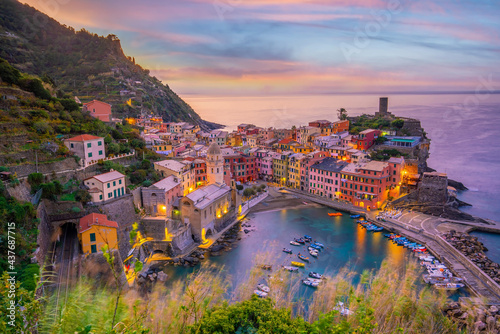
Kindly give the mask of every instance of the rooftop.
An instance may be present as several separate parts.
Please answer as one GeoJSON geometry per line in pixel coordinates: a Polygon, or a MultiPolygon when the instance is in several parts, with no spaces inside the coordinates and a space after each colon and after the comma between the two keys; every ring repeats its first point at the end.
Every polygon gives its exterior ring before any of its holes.
{"type": "Polygon", "coordinates": [[[180,162],[172,159],[168,159],[170,160],[165,160],[153,163],[155,164],[162,167],[169,169],[176,172],[181,172],[186,165],[186,164],[180,162]]]}
{"type": "Polygon", "coordinates": [[[104,138],[100,137],[99,137],[87,134],[85,134],[77,136],[67,139],[67,141],[76,141],[80,142],[93,140],[102,139],[104,138]]]}
{"type": "Polygon", "coordinates": [[[169,191],[181,183],[179,181],[175,176],[171,175],[157,182],[150,186],[150,188],[162,189],[166,191],[169,191]]]}
{"type": "Polygon", "coordinates": [[[224,184],[213,184],[200,188],[190,193],[186,197],[194,202],[194,206],[199,209],[203,209],[212,203],[219,198],[227,194],[231,189],[230,187],[224,184]]]}
{"type": "Polygon", "coordinates": [[[323,159],[322,161],[318,162],[311,166],[311,168],[315,168],[321,170],[336,172],[336,173],[342,171],[348,164],[347,162],[338,160],[334,158],[326,157],[328,158],[323,159]]]}
{"type": "Polygon", "coordinates": [[[117,222],[108,220],[106,215],[102,214],[92,213],[88,215],[83,217],[79,220],[79,233],[81,233],[89,229],[92,225],[96,225],[109,227],[118,228],[118,226],[117,222]]]}
{"type": "Polygon", "coordinates": [[[118,179],[123,178],[126,176],[121,173],[117,171],[111,171],[109,172],[93,176],[86,179],[84,180],[87,180],[93,178],[103,183],[109,182],[118,179]]]}

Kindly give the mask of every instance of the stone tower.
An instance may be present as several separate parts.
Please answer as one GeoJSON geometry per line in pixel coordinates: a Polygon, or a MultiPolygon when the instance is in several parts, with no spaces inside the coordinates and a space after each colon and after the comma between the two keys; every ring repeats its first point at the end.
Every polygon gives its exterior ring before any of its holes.
{"type": "Polygon", "coordinates": [[[379,102],[379,111],[375,113],[375,116],[380,117],[388,118],[392,118],[394,116],[389,112],[388,111],[388,97],[380,97],[379,102]]]}
{"type": "Polygon", "coordinates": [[[224,184],[224,160],[220,149],[217,143],[213,142],[209,147],[207,153],[207,160],[206,158],[208,184],[212,184],[217,183],[224,184]]]}

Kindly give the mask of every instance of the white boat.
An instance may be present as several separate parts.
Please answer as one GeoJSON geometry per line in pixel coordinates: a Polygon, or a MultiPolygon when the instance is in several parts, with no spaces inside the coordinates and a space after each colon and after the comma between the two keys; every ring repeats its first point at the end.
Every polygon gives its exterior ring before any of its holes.
{"type": "Polygon", "coordinates": [[[300,243],[299,243],[295,241],[290,241],[290,244],[296,246],[300,246],[300,243]]]}
{"type": "Polygon", "coordinates": [[[317,251],[309,250],[309,254],[314,257],[317,257],[318,256],[318,252],[317,251]]]}
{"type": "Polygon", "coordinates": [[[428,269],[428,273],[430,277],[447,277],[445,278],[453,277],[453,275],[449,270],[440,268],[442,269],[428,269]]]}
{"type": "Polygon", "coordinates": [[[431,262],[435,260],[435,257],[434,256],[426,255],[421,255],[420,257],[419,255],[419,260],[429,262],[431,262]]]}
{"type": "Polygon", "coordinates": [[[345,307],[344,303],[339,301],[337,304],[338,305],[334,307],[333,310],[339,311],[342,316],[347,316],[353,314],[352,310],[351,312],[347,307],[345,307]]]}
{"type": "Polygon", "coordinates": [[[438,289],[451,290],[456,290],[465,286],[464,284],[460,283],[437,283],[433,285],[438,289]]]}
{"type": "Polygon", "coordinates": [[[258,289],[267,293],[271,292],[270,291],[270,288],[267,286],[263,284],[258,284],[257,287],[258,289]]]}
{"type": "Polygon", "coordinates": [[[424,282],[429,284],[444,283],[457,283],[465,281],[461,278],[457,277],[442,277],[432,276],[424,274],[423,276],[424,282]]]}
{"type": "Polygon", "coordinates": [[[314,282],[318,283],[318,284],[322,282],[322,281],[323,280],[314,278],[308,277],[306,279],[312,282],[314,282]]]}
{"type": "Polygon", "coordinates": [[[266,292],[259,290],[254,290],[254,294],[255,294],[261,298],[263,298],[267,297],[268,294],[266,292]]]}
{"type": "Polygon", "coordinates": [[[308,286],[314,287],[318,287],[319,283],[315,282],[305,279],[306,280],[302,280],[302,283],[308,286]]]}
{"type": "Polygon", "coordinates": [[[283,270],[284,269],[292,272],[297,271],[300,269],[298,267],[290,266],[283,266],[283,270]]]}

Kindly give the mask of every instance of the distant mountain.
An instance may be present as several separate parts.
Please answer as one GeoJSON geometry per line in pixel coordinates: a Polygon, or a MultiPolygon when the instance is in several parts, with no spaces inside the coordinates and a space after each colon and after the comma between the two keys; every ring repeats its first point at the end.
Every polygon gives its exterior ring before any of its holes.
{"type": "Polygon", "coordinates": [[[53,19],[33,8],[13,0],[1,0],[0,5],[0,56],[21,71],[41,77],[44,81],[52,83],[57,89],[58,96],[76,96],[83,102],[98,99],[112,104],[114,113],[118,116],[135,116],[141,114],[159,114],[167,121],[186,121],[198,124],[206,130],[220,127],[216,124],[204,121],[193,109],[166,85],[161,83],[157,78],[150,76],[149,71],[136,64],[134,58],[125,56],[121,47],[120,41],[114,34],[103,37],[84,30],[76,31],[71,27],[62,25],[53,19]]]}

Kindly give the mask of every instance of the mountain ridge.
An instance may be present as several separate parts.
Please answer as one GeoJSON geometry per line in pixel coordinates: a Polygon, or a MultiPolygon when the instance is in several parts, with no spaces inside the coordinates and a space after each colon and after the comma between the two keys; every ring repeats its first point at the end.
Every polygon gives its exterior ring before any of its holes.
{"type": "Polygon", "coordinates": [[[77,96],[83,103],[96,99],[112,104],[114,114],[119,117],[125,117],[143,115],[159,115],[166,121],[185,121],[200,125],[205,130],[215,129],[222,126],[204,120],[166,84],[163,83],[135,62],[134,58],[125,56],[117,35],[99,36],[84,29],[77,31],[73,28],[61,24],[47,15],[26,4],[22,4],[15,0],[3,0],[0,4],[0,56],[22,72],[39,76],[46,82],[56,86],[58,96],[77,96]]]}

